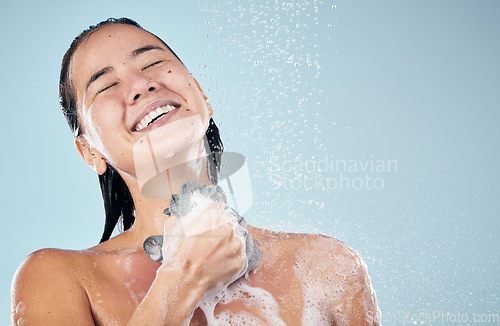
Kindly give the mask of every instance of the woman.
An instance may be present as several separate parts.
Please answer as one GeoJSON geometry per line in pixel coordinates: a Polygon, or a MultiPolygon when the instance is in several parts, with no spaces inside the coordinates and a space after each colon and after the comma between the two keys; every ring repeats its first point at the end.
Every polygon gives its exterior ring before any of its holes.
{"type": "Polygon", "coordinates": [[[260,264],[245,277],[234,280],[245,264],[244,245],[232,225],[223,219],[226,210],[222,204],[214,202],[198,211],[195,224],[185,225],[183,232],[177,229],[179,216],[163,213],[170,203],[168,198],[157,199],[144,195],[142,175],[151,165],[146,155],[137,155],[137,148],[146,143],[161,147],[161,154],[169,167],[181,166],[168,180],[170,192],[177,193],[182,183],[192,178],[209,185],[216,182],[217,150],[223,150],[212,117],[213,111],[199,85],[182,63],[164,42],[129,19],[111,19],[94,26],[77,37],[65,56],[61,73],[61,105],[76,135],[75,144],[84,161],[99,175],[105,201],[107,220],[102,242],[97,246],[79,251],[44,249],[31,254],[18,269],[13,283],[12,300],[12,323],[18,325],[154,325],[256,324],[357,325],[377,324],[378,308],[365,265],[358,254],[340,241],[319,235],[285,234],[248,226],[248,230],[263,254],[260,264]],[[151,260],[143,250],[143,243],[150,235],[166,234],[176,241],[176,246],[163,246],[169,258],[162,263],[151,260]],[[199,309],[207,293],[226,287],[223,298],[219,297],[212,311],[199,309]],[[203,236],[180,236],[198,225],[205,225],[203,236]],[[119,217],[122,218],[125,231],[108,240],[119,217]],[[208,152],[210,158],[207,162],[201,159],[208,152]],[[161,139],[153,137],[160,132],[161,139]]]}

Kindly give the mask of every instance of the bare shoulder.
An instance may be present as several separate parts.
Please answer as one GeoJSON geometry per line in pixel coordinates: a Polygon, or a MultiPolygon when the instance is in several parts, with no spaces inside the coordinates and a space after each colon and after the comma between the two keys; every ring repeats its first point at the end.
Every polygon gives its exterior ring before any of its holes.
{"type": "Polygon", "coordinates": [[[313,234],[304,234],[284,233],[262,230],[259,240],[269,252],[276,252],[280,259],[288,261],[287,266],[293,271],[296,278],[301,283],[302,295],[307,303],[304,307],[303,324],[332,323],[342,325],[378,325],[377,317],[379,313],[375,293],[372,287],[367,267],[360,254],[348,245],[336,238],[313,234]]]}
{"type": "Polygon", "coordinates": [[[322,235],[314,234],[290,233],[278,232],[262,229],[258,229],[256,240],[258,241],[259,245],[270,249],[270,250],[288,254],[290,258],[294,258],[294,263],[304,265],[311,267],[325,266],[325,268],[330,269],[334,267],[343,271],[349,269],[356,269],[365,264],[361,257],[353,248],[341,241],[335,238],[322,235]]]}
{"type": "Polygon", "coordinates": [[[73,267],[75,262],[78,261],[78,255],[73,251],[49,248],[47,249],[42,249],[34,252],[25,259],[18,268],[13,280],[12,287],[14,294],[16,294],[16,290],[23,290],[28,287],[33,288],[32,285],[35,285],[41,281],[46,281],[52,279],[57,280],[61,278],[63,280],[71,278],[73,275],[73,267]]]}
{"type": "Polygon", "coordinates": [[[336,324],[345,325],[378,325],[377,317],[379,312],[375,293],[372,286],[367,267],[360,254],[348,245],[337,239],[319,235],[304,236],[302,243],[303,247],[297,254],[296,269],[309,288],[312,296],[323,296],[327,299],[322,304],[329,309],[330,317],[336,324]]]}
{"type": "Polygon", "coordinates": [[[74,251],[54,249],[43,249],[30,254],[22,263],[17,270],[12,283],[12,324],[58,324],[71,321],[76,325],[94,325],[91,314],[86,292],[74,271],[81,266],[83,257],[80,252],[74,251]],[[78,320],[73,319],[78,315],[78,320]]]}
{"type": "Polygon", "coordinates": [[[332,268],[340,273],[349,274],[353,272],[367,267],[359,253],[345,243],[335,238],[316,234],[304,234],[300,237],[298,253],[299,260],[306,264],[312,264],[312,266],[324,266],[326,270],[332,270],[332,268]]]}

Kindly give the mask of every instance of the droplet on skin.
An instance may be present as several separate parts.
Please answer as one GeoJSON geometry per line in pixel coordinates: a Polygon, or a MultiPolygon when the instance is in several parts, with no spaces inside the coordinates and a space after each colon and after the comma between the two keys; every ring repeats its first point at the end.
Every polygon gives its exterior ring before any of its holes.
{"type": "Polygon", "coordinates": [[[15,309],[15,313],[18,314],[23,314],[25,310],[25,306],[23,302],[24,301],[20,301],[17,305],[15,309]]]}
{"type": "MultiPolygon", "coordinates": [[[[331,323],[330,316],[326,314],[328,305],[332,302],[339,302],[341,297],[343,284],[339,279],[338,275],[341,274],[338,270],[329,270],[329,268],[316,259],[324,259],[329,256],[335,260],[339,259],[343,255],[333,255],[340,250],[332,244],[325,246],[325,241],[319,240],[311,242],[312,251],[318,254],[315,259],[310,256],[309,251],[305,251],[297,255],[294,271],[297,278],[301,281],[304,303],[302,319],[302,324],[307,325],[324,325],[331,323]],[[316,266],[315,273],[311,274],[311,265],[316,266]]],[[[337,262],[337,266],[344,266],[343,262],[337,262]]],[[[342,315],[336,317],[342,319],[342,315]]],[[[337,305],[336,310],[340,309],[337,305]]]]}

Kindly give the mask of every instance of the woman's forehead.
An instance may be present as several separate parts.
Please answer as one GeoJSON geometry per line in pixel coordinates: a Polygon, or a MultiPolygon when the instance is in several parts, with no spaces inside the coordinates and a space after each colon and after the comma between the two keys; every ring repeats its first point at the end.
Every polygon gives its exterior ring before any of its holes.
{"type": "Polygon", "coordinates": [[[99,58],[103,60],[124,57],[135,49],[148,44],[160,46],[166,48],[162,42],[154,35],[140,28],[130,25],[118,24],[104,26],[99,29],[86,38],[80,45],[76,51],[74,57],[74,62],[80,64],[91,64],[99,58]]]}
{"type": "Polygon", "coordinates": [[[128,58],[135,50],[148,45],[158,46],[164,49],[173,56],[168,48],[154,35],[147,31],[133,25],[117,24],[112,24],[101,27],[86,38],[79,46],[75,52],[71,62],[70,70],[71,78],[77,90],[82,86],[83,81],[95,72],[106,67],[120,63],[128,58]]]}

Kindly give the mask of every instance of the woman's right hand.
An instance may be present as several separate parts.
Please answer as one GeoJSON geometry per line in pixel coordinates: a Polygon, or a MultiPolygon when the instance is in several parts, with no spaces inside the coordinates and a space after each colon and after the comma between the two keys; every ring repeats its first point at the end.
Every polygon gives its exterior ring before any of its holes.
{"type": "Polygon", "coordinates": [[[246,263],[243,243],[234,233],[233,225],[224,219],[225,204],[218,202],[213,202],[190,218],[182,217],[173,214],[168,217],[164,225],[163,261],[156,273],[156,277],[148,292],[134,313],[127,325],[179,325],[188,322],[202,297],[210,290],[218,290],[229,284],[243,274],[246,263]]]}
{"type": "Polygon", "coordinates": [[[217,290],[230,283],[243,274],[245,263],[245,256],[243,243],[241,239],[235,236],[233,225],[221,217],[226,208],[224,204],[219,202],[213,202],[207,206],[191,218],[187,218],[171,215],[164,224],[163,263],[156,273],[160,274],[165,270],[174,270],[189,274],[206,290],[217,290]]]}

